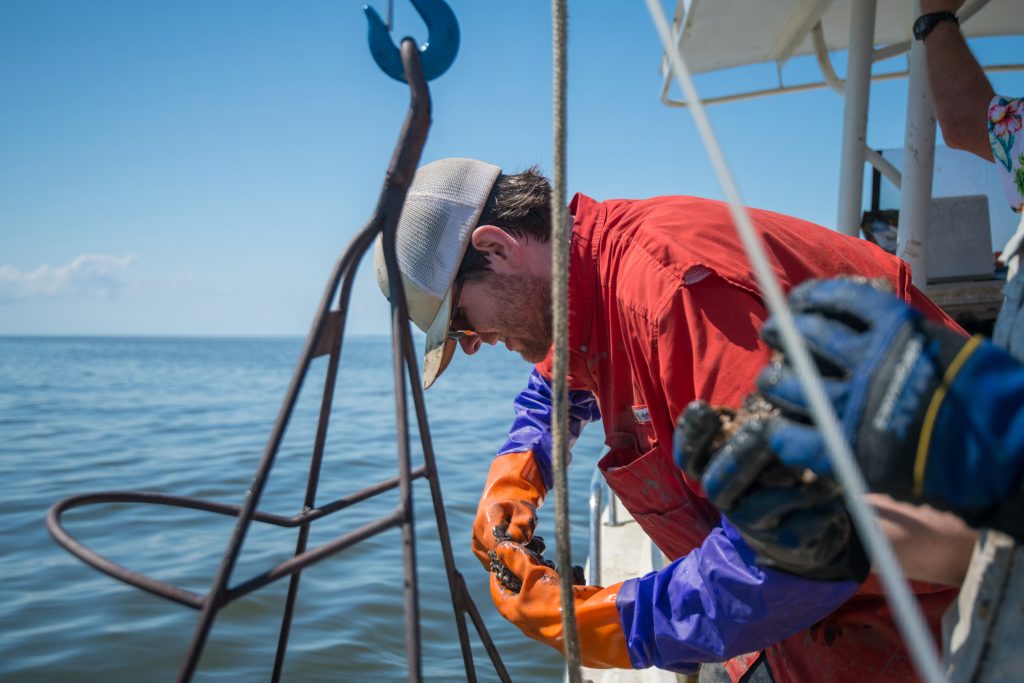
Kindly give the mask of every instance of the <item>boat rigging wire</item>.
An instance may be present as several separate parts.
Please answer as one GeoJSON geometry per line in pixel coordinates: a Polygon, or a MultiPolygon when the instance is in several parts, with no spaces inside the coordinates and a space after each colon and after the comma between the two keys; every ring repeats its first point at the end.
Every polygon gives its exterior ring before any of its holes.
{"type": "Polygon", "coordinates": [[[552,380],[552,464],[555,493],[556,562],[558,569],[564,650],[567,678],[570,683],[581,683],[579,636],[576,623],[571,555],[567,472],[568,454],[568,382],[568,256],[571,231],[566,208],[566,152],[567,0],[552,0],[553,98],[553,163],[551,209],[552,281],[552,325],[556,333],[554,342],[552,380]]]}
{"type": "Polygon", "coordinates": [[[835,413],[823,390],[820,379],[804,343],[797,331],[786,300],[775,278],[754,227],[743,205],[736,185],[692,80],[680,47],[673,47],[670,28],[658,0],[644,0],[674,72],[690,106],[694,121],[727,200],[732,217],[770,312],[778,321],[785,351],[799,377],[802,389],[808,397],[815,424],[822,433],[828,453],[842,487],[846,503],[861,538],[877,566],[898,626],[921,678],[929,683],[939,683],[945,681],[936,650],[917,604],[914,600],[890,545],[880,529],[873,513],[864,499],[867,490],[862,474],[856,465],[850,448],[840,430],[835,413]]]}

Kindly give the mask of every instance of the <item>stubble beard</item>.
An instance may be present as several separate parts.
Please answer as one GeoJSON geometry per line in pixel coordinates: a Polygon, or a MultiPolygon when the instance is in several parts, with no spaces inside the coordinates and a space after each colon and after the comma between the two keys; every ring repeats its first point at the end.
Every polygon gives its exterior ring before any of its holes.
{"type": "Polygon", "coordinates": [[[549,281],[534,275],[509,275],[496,278],[492,284],[497,305],[496,321],[501,328],[506,338],[512,338],[517,345],[519,354],[528,362],[535,363],[543,361],[549,353],[552,343],[551,294],[549,281]]]}

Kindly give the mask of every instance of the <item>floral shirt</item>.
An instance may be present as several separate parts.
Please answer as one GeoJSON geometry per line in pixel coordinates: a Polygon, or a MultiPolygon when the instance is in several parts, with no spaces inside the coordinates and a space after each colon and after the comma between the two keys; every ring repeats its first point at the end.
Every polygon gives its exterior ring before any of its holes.
{"type": "Polygon", "coordinates": [[[1009,98],[996,95],[990,103],[988,111],[988,130],[991,147],[996,164],[1004,172],[1000,174],[1003,179],[1004,188],[1011,206],[1016,211],[1020,211],[1024,200],[1024,133],[1022,133],[1022,119],[1024,119],[1024,98],[1009,98]]]}
{"type": "MultiPolygon", "coordinates": [[[[1006,194],[1012,208],[1020,213],[1024,199],[1024,120],[1024,99],[997,96],[991,101],[988,112],[988,127],[991,147],[996,165],[1000,169],[1006,194]]],[[[1020,274],[1024,251],[1024,215],[1018,229],[1003,248],[1000,260],[1008,266],[1007,283],[1003,290],[1004,301],[993,330],[993,341],[1007,350],[1020,361],[1024,363],[1024,275],[1020,274]]]]}

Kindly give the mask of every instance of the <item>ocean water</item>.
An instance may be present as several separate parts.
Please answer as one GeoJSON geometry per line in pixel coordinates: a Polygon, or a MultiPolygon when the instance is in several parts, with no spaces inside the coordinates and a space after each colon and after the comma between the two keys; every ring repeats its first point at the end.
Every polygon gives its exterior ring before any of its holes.
{"type": "MultiPolygon", "coordinates": [[[[0,534],[0,681],[173,681],[190,640],[198,612],[122,584],[77,560],[51,540],[43,522],[48,508],[62,497],[93,491],[146,490],[241,504],[303,346],[300,338],[263,339],[0,337],[0,479],[3,483],[3,515],[0,534]]],[[[460,356],[425,398],[457,563],[515,681],[560,680],[561,656],[545,646],[528,640],[498,615],[487,593],[488,575],[468,550],[471,521],[491,457],[503,441],[512,416],[511,400],[524,384],[530,366],[501,348],[487,349],[473,359],[460,356]]],[[[395,528],[304,571],[283,679],[289,681],[407,680],[400,531],[395,528]]],[[[75,509],[64,514],[64,528],[94,551],[136,570],[202,594],[208,590],[233,527],[234,518],[158,506],[108,505],[75,509]]],[[[319,504],[351,493],[398,473],[389,337],[352,337],[345,340],[318,498],[319,504]]],[[[270,678],[287,581],[283,580],[234,603],[218,614],[195,681],[261,681],[270,678]]],[[[424,677],[436,681],[465,680],[427,481],[414,482],[424,677]]],[[[314,362],[259,509],[291,515],[301,508],[326,364],[323,358],[314,362]]],[[[588,484],[602,443],[599,425],[585,430],[570,469],[574,561],[582,564],[586,556],[588,484]]],[[[253,524],[231,584],[264,571],[292,554],[296,531],[253,524]]],[[[313,523],[310,548],[394,510],[398,492],[391,492],[313,523]]],[[[498,680],[470,624],[478,679],[498,680]]],[[[553,497],[541,511],[540,532],[553,548],[553,497]]],[[[413,467],[422,464],[419,435],[412,420],[413,467]]]]}

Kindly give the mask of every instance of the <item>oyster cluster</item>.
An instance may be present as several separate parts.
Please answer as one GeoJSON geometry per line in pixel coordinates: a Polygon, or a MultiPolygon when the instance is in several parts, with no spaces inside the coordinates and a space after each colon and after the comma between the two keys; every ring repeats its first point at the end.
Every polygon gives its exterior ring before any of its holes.
{"type": "MultiPolygon", "coordinates": [[[[522,580],[500,561],[495,551],[489,551],[490,565],[489,569],[496,577],[499,583],[507,590],[515,594],[519,593],[522,587],[522,580]]],[[[558,570],[553,562],[544,558],[543,554],[546,548],[543,538],[535,535],[522,547],[540,564],[551,569],[557,574],[558,570]]],[[[583,567],[576,565],[572,567],[573,585],[585,585],[585,576],[583,567]]],[[[498,538],[499,541],[512,541],[511,537],[498,538]]]]}

